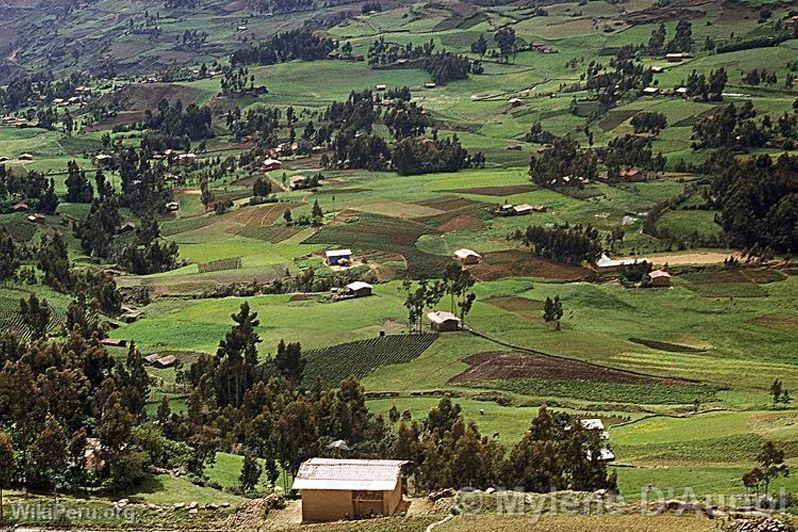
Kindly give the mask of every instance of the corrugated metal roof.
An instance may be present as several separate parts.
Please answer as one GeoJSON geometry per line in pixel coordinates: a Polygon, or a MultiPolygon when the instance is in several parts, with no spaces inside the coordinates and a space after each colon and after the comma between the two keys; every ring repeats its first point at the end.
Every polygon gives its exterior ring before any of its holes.
{"type": "Polygon", "coordinates": [[[434,311],[427,314],[428,319],[433,322],[438,323],[442,323],[447,321],[454,320],[460,322],[459,318],[451,312],[439,311],[434,311]]]}
{"type": "Polygon", "coordinates": [[[453,254],[459,258],[478,257],[479,259],[480,255],[474,251],[470,249],[464,248],[455,251],[453,254]]]}
{"type": "Polygon", "coordinates": [[[368,283],[360,281],[356,281],[351,283],[350,283],[345,287],[347,288],[354,291],[367,288],[367,289],[371,289],[374,287],[368,283]]]}
{"type": "Polygon", "coordinates": [[[325,252],[327,258],[328,257],[336,257],[351,256],[353,252],[349,249],[341,249],[339,250],[330,250],[325,252]]]}
{"type": "Polygon", "coordinates": [[[391,491],[395,488],[400,476],[401,468],[408,461],[396,460],[368,460],[344,459],[312,458],[301,465],[293,485],[293,489],[300,490],[338,490],[391,491]]]}

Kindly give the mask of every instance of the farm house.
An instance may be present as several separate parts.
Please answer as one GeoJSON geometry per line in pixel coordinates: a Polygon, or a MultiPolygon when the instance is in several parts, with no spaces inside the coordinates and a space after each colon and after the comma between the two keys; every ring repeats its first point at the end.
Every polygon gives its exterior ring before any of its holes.
{"type": "Polygon", "coordinates": [[[373,292],[373,286],[365,282],[359,281],[351,282],[343,289],[336,294],[334,299],[339,300],[358,298],[371,296],[373,292]]]}
{"type": "Polygon", "coordinates": [[[648,286],[653,287],[670,287],[672,283],[671,282],[671,275],[667,272],[663,270],[654,270],[648,274],[648,280],[649,278],[648,286]]]}
{"type": "MultiPolygon", "coordinates": [[[[615,456],[608,446],[609,434],[605,429],[605,427],[601,419],[595,418],[589,419],[580,419],[579,422],[582,427],[587,430],[600,432],[600,438],[603,443],[599,453],[599,460],[604,461],[611,461],[615,460],[615,456]]],[[[588,455],[590,459],[590,451],[587,451],[588,455]]],[[[568,430],[569,426],[565,428],[568,430]]]]}
{"type": "Polygon", "coordinates": [[[346,265],[351,262],[352,252],[350,249],[341,249],[339,250],[330,250],[325,252],[326,259],[327,265],[346,265]]]}
{"type": "Polygon", "coordinates": [[[644,258],[624,259],[612,259],[604,252],[594,266],[600,271],[605,271],[609,272],[617,270],[624,266],[631,265],[648,260],[644,258]]]}
{"type": "Polygon", "coordinates": [[[643,177],[643,173],[641,169],[636,167],[629,167],[621,170],[619,174],[620,178],[627,181],[635,181],[640,179],[643,177]]]}
{"type": "Polygon", "coordinates": [[[155,367],[163,369],[169,368],[175,366],[177,363],[177,357],[173,355],[169,355],[164,357],[158,358],[153,364],[155,367]]]}
{"type": "Polygon", "coordinates": [[[279,160],[268,158],[261,163],[261,170],[266,172],[281,169],[282,164],[279,160]]]}
{"type": "Polygon", "coordinates": [[[684,52],[680,52],[678,53],[668,53],[665,57],[667,61],[672,63],[679,62],[692,58],[692,54],[684,52]]]}
{"type": "Polygon", "coordinates": [[[462,265],[469,265],[476,264],[481,260],[481,255],[472,250],[465,248],[455,250],[454,255],[455,259],[459,261],[462,265]]]}
{"type": "Polygon", "coordinates": [[[105,338],[100,341],[102,345],[110,347],[126,347],[127,343],[124,339],[105,338]]]}
{"type": "Polygon", "coordinates": [[[434,311],[427,314],[427,318],[429,319],[431,328],[437,332],[448,332],[460,330],[460,319],[451,312],[439,311],[434,311]]]}
{"type": "Polygon", "coordinates": [[[307,176],[301,175],[293,175],[288,180],[288,185],[290,189],[295,190],[303,189],[309,187],[311,182],[307,176]]]}
{"type": "Polygon", "coordinates": [[[390,516],[395,514],[403,507],[401,469],[407,462],[402,460],[368,460],[312,458],[301,465],[292,488],[300,491],[302,498],[302,522],[328,522],[349,519],[358,519],[376,516],[390,516]]]}
{"type": "Polygon", "coordinates": [[[95,162],[98,167],[105,169],[111,168],[113,166],[114,160],[113,156],[108,154],[98,154],[95,158],[95,162]]]}

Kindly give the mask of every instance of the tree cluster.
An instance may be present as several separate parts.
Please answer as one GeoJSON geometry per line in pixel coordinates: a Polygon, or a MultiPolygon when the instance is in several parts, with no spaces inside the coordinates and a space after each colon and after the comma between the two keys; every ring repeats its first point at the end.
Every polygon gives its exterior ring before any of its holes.
{"type": "Polygon", "coordinates": [[[546,147],[531,158],[530,165],[530,175],[533,182],[548,187],[560,187],[578,184],[580,179],[594,180],[597,174],[598,158],[592,150],[581,149],[577,141],[569,136],[554,139],[551,145],[546,147]]]}
{"type": "Polygon", "coordinates": [[[726,159],[712,185],[712,196],[720,211],[718,220],[734,244],[745,248],[760,247],[788,253],[798,253],[798,157],[783,154],[775,161],[765,154],[747,161],[736,160],[730,157],[726,159]]]}
{"type": "Polygon", "coordinates": [[[333,40],[305,29],[298,29],[279,33],[268,39],[236,50],[231,56],[231,64],[235,66],[251,64],[268,65],[296,60],[312,61],[326,58],[335,48],[335,44],[333,40]]]}
{"type": "Polygon", "coordinates": [[[514,234],[513,239],[522,241],[524,245],[529,246],[533,254],[557,261],[577,265],[584,261],[593,262],[599,258],[602,250],[599,232],[591,226],[559,224],[550,228],[542,226],[530,226],[522,233],[520,229],[514,234]]]}

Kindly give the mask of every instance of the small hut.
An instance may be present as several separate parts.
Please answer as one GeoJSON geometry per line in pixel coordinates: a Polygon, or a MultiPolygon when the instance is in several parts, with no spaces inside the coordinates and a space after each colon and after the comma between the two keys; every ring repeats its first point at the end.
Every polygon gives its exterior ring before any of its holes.
{"type": "Polygon", "coordinates": [[[372,460],[350,459],[312,458],[301,465],[293,484],[293,489],[301,491],[302,501],[302,522],[329,522],[341,520],[358,519],[380,516],[390,516],[395,514],[403,507],[401,468],[408,462],[401,460],[372,460]]]}
{"type": "Polygon", "coordinates": [[[471,265],[479,263],[481,255],[472,250],[465,248],[455,250],[454,255],[455,259],[459,261],[462,265],[471,265]]]}
{"type": "Polygon", "coordinates": [[[429,319],[431,328],[437,332],[448,332],[460,330],[460,319],[451,312],[439,311],[434,311],[427,314],[427,318],[429,319]]]}

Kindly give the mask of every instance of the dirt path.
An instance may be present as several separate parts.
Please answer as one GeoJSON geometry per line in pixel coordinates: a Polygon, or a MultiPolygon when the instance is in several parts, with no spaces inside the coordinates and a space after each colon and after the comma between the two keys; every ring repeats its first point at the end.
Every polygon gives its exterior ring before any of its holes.
{"type": "MultiPolygon", "coordinates": [[[[669,265],[691,265],[714,264],[723,263],[725,259],[731,256],[740,257],[740,253],[736,251],[725,252],[715,251],[709,252],[687,252],[645,257],[656,266],[661,266],[667,263],[669,265]]],[[[621,258],[633,260],[637,257],[625,257],[621,258]]]]}

